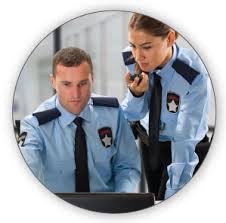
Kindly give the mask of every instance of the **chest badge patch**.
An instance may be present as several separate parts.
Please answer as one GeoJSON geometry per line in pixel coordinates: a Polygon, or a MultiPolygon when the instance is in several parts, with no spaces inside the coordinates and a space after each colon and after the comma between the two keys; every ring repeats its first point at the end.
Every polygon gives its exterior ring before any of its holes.
{"type": "Polygon", "coordinates": [[[170,92],[171,93],[167,93],[167,109],[169,112],[176,113],[178,111],[180,102],[180,98],[179,95],[178,95],[174,93],[170,92]]]}
{"type": "Polygon", "coordinates": [[[98,132],[100,139],[104,147],[108,148],[109,147],[112,145],[112,131],[110,127],[104,127],[100,129],[99,128],[98,132]]]}

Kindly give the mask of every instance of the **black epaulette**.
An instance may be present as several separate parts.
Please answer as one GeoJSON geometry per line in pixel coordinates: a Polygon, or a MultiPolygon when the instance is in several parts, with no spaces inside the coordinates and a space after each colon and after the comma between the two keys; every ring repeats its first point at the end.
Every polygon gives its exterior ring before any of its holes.
{"type": "Polygon", "coordinates": [[[124,51],[123,53],[122,51],[123,61],[124,59],[124,64],[127,65],[134,64],[135,62],[135,60],[133,56],[132,57],[132,52],[130,51],[124,51]]]}
{"type": "Polygon", "coordinates": [[[176,59],[172,65],[172,66],[178,74],[180,74],[189,84],[193,84],[192,83],[196,77],[196,76],[200,74],[200,73],[191,67],[189,65],[178,59],[176,59]]]}
{"type": "Polygon", "coordinates": [[[92,97],[94,107],[95,106],[100,106],[115,107],[119,107],[119,103],[117,98],[111,97],[92,97]]]}
{"type": "Polygon", "coordinates": [[[39,123],[39,125],[41,125],[53,120],[59,117],[60,115],[61,117],[61,115],[60,111],[56,108],[54,108],[52,109],[40,112],[34,113],[33,112],[33,117],[34,115],[37,119],[39,123]]]}

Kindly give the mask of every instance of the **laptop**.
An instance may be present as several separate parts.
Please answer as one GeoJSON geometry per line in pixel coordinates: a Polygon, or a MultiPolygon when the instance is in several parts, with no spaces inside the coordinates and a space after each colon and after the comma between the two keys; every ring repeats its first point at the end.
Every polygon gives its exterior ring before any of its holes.
{"type": "Polygon", "coordinates": [[[155,201],[154,195],[151,193],[108,193],[102,192],[104,193],[56,193],[57,196],[68,202],[81,208],[82,208],[94,211],[108,213],[122,213],[140,210],[146,208],[150,207],[154,205],[155,201]]]}

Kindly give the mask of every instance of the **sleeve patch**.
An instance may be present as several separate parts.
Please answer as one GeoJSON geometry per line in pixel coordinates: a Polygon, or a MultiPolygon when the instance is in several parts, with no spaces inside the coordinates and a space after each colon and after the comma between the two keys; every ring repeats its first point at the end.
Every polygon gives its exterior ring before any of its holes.
{"type": "Polygon", "coordinates": [[[24,145],[25,140],[27,135],[27,132],[23,132],[19,135],[18,140],[18,142],[19,146],[23,147],[24,145]]]}

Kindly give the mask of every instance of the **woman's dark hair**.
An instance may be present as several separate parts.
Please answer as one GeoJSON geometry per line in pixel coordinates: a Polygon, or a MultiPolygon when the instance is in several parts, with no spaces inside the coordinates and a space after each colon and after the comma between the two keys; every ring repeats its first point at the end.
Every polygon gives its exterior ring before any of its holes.
{"type": "MultiPolygon", "coordinates": [[[[154,36],[159,37],[157,36],[165,38],[171,30],[174,30],[167,25],[161,22],[160,21],[148,16],[136,13],[134,13],[131,18],[129,24],[129,29],[140,30],[141,30],[154,36]]],[[[176,38],[178,37],[178,34],[175,30],[176,38]]]]}

